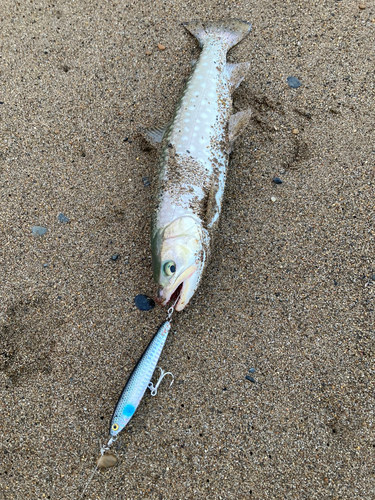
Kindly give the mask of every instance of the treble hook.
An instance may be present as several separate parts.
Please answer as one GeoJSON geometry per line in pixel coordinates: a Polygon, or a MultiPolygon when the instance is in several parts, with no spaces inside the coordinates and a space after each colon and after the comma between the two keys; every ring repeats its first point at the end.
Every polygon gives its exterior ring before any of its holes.
{"type": "Polygon", "coordinates": [[[163,378],[167,375],[171,375],[172,377],[172,381],[170,384],[170,388],[174,381],[174,377],[172,373],[170,372],[164,372],[164,371],[161,367],[157,367],[161,371],[160,376],[155,386],[153,384],[151,381],[149,382],[148,387],[149,388],[151,392],[151,396],[156,396],[157,392],[157,390],[163,378]]]}

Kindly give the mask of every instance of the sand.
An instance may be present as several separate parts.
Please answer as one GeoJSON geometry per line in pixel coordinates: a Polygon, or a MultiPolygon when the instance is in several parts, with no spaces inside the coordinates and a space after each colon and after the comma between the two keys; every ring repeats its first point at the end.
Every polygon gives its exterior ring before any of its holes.
{"type": "Polygon", "coordinates": [[[174,386],[163,380],[156,398],[146,395],[131,422],[114,445],[119,464],[94,475],[85,499],[174,499],[374,499],[374,303],[375,287],[374,212],[375,114],[374,68],[375,5],[370,1],[361,10],[357,1],[269,2],[109,2],[79,1],[59,2],[2,0],[0,16],[0,387],[1,391],[0,444],[0,499],[79,499],[98,457],[100,445],[106,443],[112,411],[127,378],[166,313],[160,306],[143,313],[133,305],[136,294],[153,295],[149,234],[157,165],[157,153],[146,151],[138,134],[139,128],[167,123],[200,48],[179,23],[193,19],[236,17],[253,22],[253,32],[227,56],[231,62],[251,61],[251,71],[233,97],[236,111],[252,107],[255,116],[232,152],[220,225],[207,272],[190,306],[176,317],[159,365],[175,374],[174,386]],[[289,76],[297,77],[303,85],[294,90],[286,83],[289,76]],[[34,225],[47,228],[45,236],[33,236],[34,225]],[[278,185],[271,180],[277,175],[283,182],[278,185]],[[70,221],[59,222],[60,213],[70,221]]]}

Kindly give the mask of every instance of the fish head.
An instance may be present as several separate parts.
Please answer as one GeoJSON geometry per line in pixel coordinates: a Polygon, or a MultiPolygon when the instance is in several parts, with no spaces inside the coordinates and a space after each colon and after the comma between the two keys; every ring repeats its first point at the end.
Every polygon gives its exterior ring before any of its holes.
{"type": "Polygon", "coordinates": [[[157,231],[152,239],[152,252],[154,280],[159,286],[157,300],[165,306],[170,300],[179,298],[175,307],[177,311],[181,311],[188,303],[198,287],[205,265],[209,239],[207,231],[197,219],[191,216],[182,216],[157,231]]]}

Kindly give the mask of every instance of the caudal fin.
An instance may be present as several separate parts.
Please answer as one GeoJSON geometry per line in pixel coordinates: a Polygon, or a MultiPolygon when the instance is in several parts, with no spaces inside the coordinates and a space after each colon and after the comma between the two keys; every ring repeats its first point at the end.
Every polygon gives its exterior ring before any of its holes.
{"type": "Polygon", "coordinates": [[[183,23],[183,26],[198,39],[201,47],[209,40],[219,39],[227,43],[229,49],[241,41],[251,30],[251,23],[237,19],[228,19],[230,20],[209,21],[205,22],[199,21],[194,21],[183,23]]]}

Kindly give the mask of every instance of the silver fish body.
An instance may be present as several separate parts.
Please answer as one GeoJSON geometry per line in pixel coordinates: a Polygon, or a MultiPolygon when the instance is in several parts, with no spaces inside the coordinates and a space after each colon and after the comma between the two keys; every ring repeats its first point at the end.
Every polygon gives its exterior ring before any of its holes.
{"type": "Polygon", "coordinates": [[[117,404],[110,425],[110,436],[115,437],[125,427],[135,412],[145,392],[148,387],[169,333],[171,326],[170,321],[166,320],[161,326],[146,349],[130,376],[125,386],[117,404]]]}
{"type": "Polygon", "coordinates": [[[248,69],[248,63],[226,64],[226,52],[251,30],[251,24],[237,20],[204,23],[196,22],[188,23],[184,26],[197,37],[203,49],[199,58],[195,64],[169,126],[164,130],[153,129],[149,134],[152,140],[161,142],[160,172],[158,181],[157,202],[152,224],[151,246],[152,250],[154,279],[159,285],[159,300],[166,304],[178,288],[180,297],[175,310],[182,310],[192,297],[200,281],[207,259],[213,232],[219,217],[224,190],[227,166],[232,143],[250,117],[249,110],[232,115],[232,92],[240,84],[248,69]]]}

